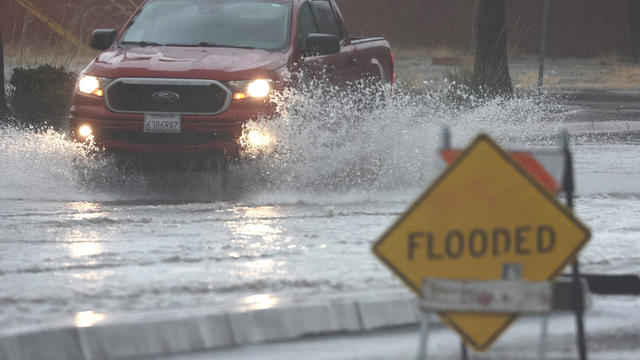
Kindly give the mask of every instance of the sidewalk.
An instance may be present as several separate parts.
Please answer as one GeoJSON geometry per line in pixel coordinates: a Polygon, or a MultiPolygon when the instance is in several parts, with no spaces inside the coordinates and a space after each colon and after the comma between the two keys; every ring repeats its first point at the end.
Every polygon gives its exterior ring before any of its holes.
{"type": "MultiPolygon", "coordinates": [[[[325,360],[388,360],[416,358],[418,339],[418,314],[415,297],[403,289],[376,294],[353,293],[342,296],[254,296],[237,303],[197,309],[178,309],[170,311],[109,314],[90,313],[62,323],[37,326],[26,329],[8,329],[0,334],[0,359],[24,360],[51,359],[128,359],[149,358],[169,360],[241,359],[280,360],[286,359],[325,360]]],[[[593,306],[584,314],[590,359],[609,360],[637,360],[640,356],[640,325],[634,315],[640,307],[640,298],[593,296],[593,306]]],[[[502,335],[488,353],[474,355],[471,359],[537,360],[541,317],[521,317],[502,335]]],[[[569,313],[555,313],[550,317],[547,360],[575,360],[574,318],[569,313]]],[[[460,338],[434,316],[431,322],[432,331],[429,340],[429,353],[445,360],[459,358],[460,338]]]]}
{"type": "MultiPolygon", "coordinates": [[[[395,360],[416,358],[419,332],[417,326],[411,326],[361,333],[310,337],[296,341],[251,345],[198,354],[188,354],[161,358],[167,360],[201,360],[210,359],[235,360],[285,360],[289,359],[322,360],[395,360]]],[[[640,326],[632,316],[628,316],[627,312],[633,313],[640,303],[639,299],[631,299],[596,297],[594,301],[594,308],[586,313],[586,331],[588,339],[588,358],[600,360],[637,360],[640,356],[640,326]]],[[[541,318],[533,317],[524,317],[517,320],[498,340],[487,353],[471,354],[471,359],[512,360],[538,359],[538,347],[541,318]]],[[[567,313],[561,313],[550,318],[547,342],[547,360],[573,360],[577,358],[575,342],[574,317],[567,313]]],[[[429,359],[448,360],[460,359],[460,339],[452,330],[438,324],[432,330],[429,340],[429,359]]]]}

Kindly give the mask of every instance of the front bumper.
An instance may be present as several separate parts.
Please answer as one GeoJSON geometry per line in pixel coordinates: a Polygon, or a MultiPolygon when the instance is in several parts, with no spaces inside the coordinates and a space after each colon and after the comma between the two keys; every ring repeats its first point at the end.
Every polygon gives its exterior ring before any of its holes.
{"type": "Polygon", "coordinates": [[[84,125],[90,126],[92,130],[92,138],[95,145],[109,151],[134,154],[202,154],[208,152],[227,155],[231,157],[237,157],[240,150],[238,140],[242,134],[243,124],[248,121],[263,116],[273,116],[275,110],[273,105],[264,100],[233,100],[227,110],[217,115],[203,115],[185,114],[181,116],[181,132],[177,134],[169,134],[147,133],[143,132],[144,122],[144,114],[134,113],[114,113],[106,107],[103,99],[76,95],[70,114],[71,137],[78,141],[87,141],[79,135],[77,130],[84,125]]]}

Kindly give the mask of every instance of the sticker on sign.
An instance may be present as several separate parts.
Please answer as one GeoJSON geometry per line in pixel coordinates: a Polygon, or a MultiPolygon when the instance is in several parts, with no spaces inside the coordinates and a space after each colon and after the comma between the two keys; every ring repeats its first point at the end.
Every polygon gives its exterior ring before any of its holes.
{"type": "Polygon", "coordinates": [[[550,281],[534,282],[511,280],[479,281],[469,281],[429,278],[423,282],[421,305],[423,309],[433,311],[477,312],[496,313],[546,313],[551,310],[552,302],[552,286],[550,281]]]}

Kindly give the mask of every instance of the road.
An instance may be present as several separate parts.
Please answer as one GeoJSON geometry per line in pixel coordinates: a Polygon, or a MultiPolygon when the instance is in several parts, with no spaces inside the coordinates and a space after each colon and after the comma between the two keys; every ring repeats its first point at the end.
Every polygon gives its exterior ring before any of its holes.
{"type": "Polygon", "coordinates": [[[52,132],[39,134],[13,128],[0,129],[0,328],[53,321],[89,310],[104,313],[171,309],[216,304],[254,294],[308,294],[400,288],[400,282],[370,254],[371,243],[395,220],[438,172],[435,155],[442,126],[450,126],[455,146],[465,146],[477,132],[487,132],[508,148],[554,148],[556,135],[563,127],[572,130],[578,192],[576,213],[593,231],[593,239],[581,256],[584,271],[640,273],[639,251],[640,177],[640,99],[634,93],[579,93],[564,99],[554,95],[497,101],[472,108],[450,108],[431,95],[398,95],[395,102],[370,114],[357,114],[344,102],[327,103],[320,97],[294,100],[288,117],[252,125],[269,132],[280,141],[276,153],[247,154],[241,166],[232,167],[227,187],[214,193],[190,191],[187,199],[165,183],[163,193],[146,178],[117,171],[111,159],[97,155],[52,132]]]}

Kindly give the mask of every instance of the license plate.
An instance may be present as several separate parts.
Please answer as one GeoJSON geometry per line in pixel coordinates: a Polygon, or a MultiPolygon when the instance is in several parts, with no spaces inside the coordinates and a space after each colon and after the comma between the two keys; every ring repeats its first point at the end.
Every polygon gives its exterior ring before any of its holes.
{"type": "Polygon", "coordinates": [[[149,133],[181,133],[181,114],[151,113],[146,113],[144,117],[144,132],[149,133]]]}

